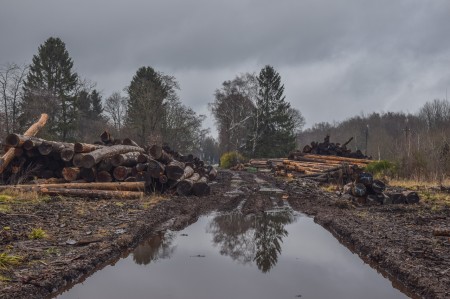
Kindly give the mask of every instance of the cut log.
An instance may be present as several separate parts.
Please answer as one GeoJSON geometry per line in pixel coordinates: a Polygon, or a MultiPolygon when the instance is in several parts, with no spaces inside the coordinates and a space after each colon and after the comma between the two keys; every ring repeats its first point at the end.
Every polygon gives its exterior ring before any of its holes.
{"type": "Polygon", "coordinates": [[[150,175],[152,177],[157,179],[163,174],[165,170],[165,166],[161,163],[155,160],[151,159],[150,159],[147,164],[147,171],[150,175]]]}
{"type": "Polygon", "coordinates": [[[72,160],[75,153],[73,149],[71,148],[64,148],[61,152],[60,156],[63,161],[68,162],[72,160]]]}
{"type": "Polygon", "coordinates": [[[163,150],[161,146],[157,145],[152,145],[149,150],[150,154],[153,158],[166,164],[173,160],[173,158],[167,152],[163,150]]]}
{"type": "Polygon", "coordinates": [[[165,184],[168,183],[169,180],[167,176],[165,175],[160,175],[159,180],[159,181],[161,184],[165,184]]]}
{"type": "Polygon", "coordinates": [[[78,143],[75,143],[74,145],[74,149],[75,153],[88,153],[101,148],[104,146],[100,145],[94,144],[78,143]]]}
{"type": "Polygon", "coordinates": [[[194,184],[194,183],[200,179],[200,175],[198,173],[194,173],[189,179],[185,179],[178,182],[176,187],[177,189],[177,193],[180,195],[182,195],[186,196],[191,194],[194,184]]]}
{"type": "Polygon", "coordinates": [[[213,167],[211,167],[211,169],[208,174],[208,178],[211,182],[211,180],[215,180],[217,176],[217,170],[213,167]]]}
{"type": "Polygon", "coordinates": [[[386,186],[382,181],[378,180],[374,180],[371,187],[372,191],[378,194],[380,194],[384,192],[386,188],[386,186]]]}
{"type": "Polygon", "coordinates": [[[111,175],[108,171],[98,171],[96,177],[96,181],[99,182],[112,182],[113,179],[111,175]]]}
{"type": "Polygon", "coordinates": [[[187,179],[193,175],[194,174],[194,170],[193,168],[189,166],[185,166],[184,171],[182,176],[179,180],[187,179]]]}
{"type": "Polygon", "coordinates": [[[111,159],[111,163],[114,167],[121,166],[125,166],[130,167],[135,166],[138,162],[137,160],[139,155],[142,154],[139,152],[129,152],[127,153],[114,155],[111,159]]]}
{"type": "Polygon", "coordinates": [[[121,154],[129,152],[144,152],[144,149],[137,147],[133,146],[121,145],[113,145],[115,146],[105,147],[101,148],[89,153],[84,154],[82,161],[82,166],[86,168],[91,168],[102,160],[108,158],[115,156],[113,155],[121,154]]]}
{"type": "Polygon", "coordinates": [[[208,181],[206,177],[202,177],[194,183],[192,189],[193,193],[197,196],[204,196],[209,194],[210,192],[210,187],[208,183],[208,181]]]}
{"type": "Polygon", "coordinates": [[[352,191],[352,195],[356,196],[357,197],[362,197],[366,195],[366,192],[367,190],[364,184],[360,183],[357,183],[353,185],[352,191]]]}
{"type": "MultiPolygon", "coordinates": [[[[40,119],[29,128],[23,135],[26,136],[35,136],[39,131],[46,123],[48,119],[48,115],[46,114],[41,114],[40,119]]],[[[11,147],[0,159],[0,174],[3,173],[3,172],[15,156],[15,149],[11,147]]]]}
{"type": "Polygon", "coordinates": [[[0,190],[15,189],[20,189],[26,191],[34,191],[40,188],[56,188],[65,189],[63,188],[72,189],[100,190],[125,191],[143,191],[146,185],[142,182],[122,182],[90,183],[85,183],[60,183],[38,184],[19,185],[11,186],[0,186],[0,190]]]}
{"type": "Polygon", "coordinates": [[[81,168],[80,175],[81,178],[88,182],[94,182],[96,179],[96,169],[94,168],[81,168]]]}
{"type": "Polygon", "coordinates": [[[137,162],[140,163],[145,163],[151,158],[146,154],[140,153],[137,159],[137,162]]]}
{"type": "Polygon", "coordinates": [[[82,160],[84,156],[84,154],[80,153],[76,153],[78,154],[74,154],[74,156],[72,160],[73,165],[76,167],[82,167],[82,160]]]}
{"type": "Polygon", "coordinates": [[[358,174],[356,182],[359,183],[363,184],[367,187],[371,187],[373,183],[373,178],[372,174],[364,172],[363,172],[359,174],[358,174]]]}
{"type": "Polygon", "coordinates": [[[111,158],[105,158],[107,159],[103,159],[97,166],[97,170],[100,171],[106,171],[110,172],[114,169],[113,168],[111,161],[111,158]]]}
{"type": "Polygon", "coordinates": [[[404,191],[403,194],[405,197],[405,202],[409,204],[415,204],[419,202],[420,201],[419,194],[418,196],[417,192],[411,191],[404,191]]]}
{"type": "Polygon", "coordinates": [[[72,197],[93,198],[104,199],[114,199],[112,198],[121,199],[136,199],[144,197],[144,192],[122,191],[113,191],[97,190],[75,189],[71,189],[51,188],[53,189],[46,188],[42,188],[37,192],[39,193],[51,195],[69,196],[72,197]]]}
{"type": "Polygon", "coordinates": [[[181,179],[184,174],[184,171],[185,167],[184,163],[174,160],[168,164],[165,169],[166,174],[168,178],[168,179],[176,181],[180,179],[181,179]]]}
{"type": "Polygon", "coordinates": [[[123,166],[119,166],[115,168],[114,167],[113,176],[116,180],[121,181],[125,180],[131,173],[132,169],[128,167],[123,166]]]}
{"type": "Polygon", "coordinates": [[[140,171],[144,171],[147,170],[148,164],[149,163],[139,163],[135,165],[136,169],[136,170],[140,172],[140,171]]]}
{"type": "MultiPolygon", "coordinates": [[[[23,147],[26,142],[28,141],[32,144],[44,141],[45,140],[32,136],[27,136],[13,133],[8,135],[5,140],[6,145],[13,147],[23,147]]],[[[24,148],[27,149],[31,149],[29,148],[24,148]]]]}
{"type": "Polygon", "coordinates": [[[129,145],[133,146],[140,147],[137,143],[129,138],[125,138],[124,140],[123,138],[122,144],[125,145],[129,145]]]}
{"type": "Polygon", "coordinates": [[[68,148],[72,148],[73,150],[74,145],[73,143],[69,143],[52,141],[44,141],[39,145],[38,149],[42,156],[43,155],[48,155],[53,152],[60,153],[63,149],[68,148]]]}
{"type": "Polygon", "coordinates": [[[109,145],[113,144],[114,140],[114,139],[110,134],[109,132],[105,131],[100,135],[101,140],[104,144],[109,145]]]}
{"type": "Polygon", "coordinates": [[[64,167],[62,171],[63,178],[67,181],[71,182],[79,179],[80,177],[80,168],[76,167],[64,167]]]}
{"type": "Polygon", "coordinates": [[[394,193],[387,195],[392,199],[392,203],[395,204],[401,204],[405,203],[406,200],[405,195],[404,195],[401,193],[394,193]]]}

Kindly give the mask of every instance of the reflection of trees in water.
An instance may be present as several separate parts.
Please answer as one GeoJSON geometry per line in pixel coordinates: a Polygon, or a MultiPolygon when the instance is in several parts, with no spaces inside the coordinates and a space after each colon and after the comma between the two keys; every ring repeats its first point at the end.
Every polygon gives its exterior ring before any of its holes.
{"type": "Polygon", "coordinates": [[[295,220],[295,216],[291,210],[282,210],[284,211],[269,212],[259,216],[248,216],[246,217],[239,213],[235,213],[220,215],[216,216],[211,222],[209,226],[208,232],[212,234],[214,245],[219,246],[221,255],[228,255],[234,260],[244,264],[254,261],[259,269],[264,273],[269,271],[277,262],[278,256],[281,252],[281,247],[282,239],[288,235],[288,233],[283,226],[291,223],[295,220]]]}
{"type": "Polygon", "coordinates": [[[176,246],[171,246],[175,235],[172,233],[161,233],[145,241],[138,246],[133,252],[133,258],[134,262],[140,265],[146,265],[155,260],[170,258],[173,254],[175,250],[176,246]]]}

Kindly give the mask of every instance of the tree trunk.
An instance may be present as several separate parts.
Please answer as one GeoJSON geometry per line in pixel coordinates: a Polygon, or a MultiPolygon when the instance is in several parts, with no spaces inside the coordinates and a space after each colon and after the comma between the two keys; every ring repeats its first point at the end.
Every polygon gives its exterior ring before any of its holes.
{"type": "Polygon", "coordinates": [[[145,163],[151,158],[146,154],[144,154],[142,153],[138,156],[137,161],[139,163],[145,163]]]}
{"type": "Polygon", "coordinates": [[[135,166],[138,162],[137,160],[139,155],[142,154],[139,152],[127,152],[129,153],[122,154],[118,154],[114,155],[111,159],[111,163],[114,167],[121,166],[125,166],[130,167],[135,166]]]}
{"type": "Polygon", "coordinates": [[[71,182],[79,179],[80,177],[80,168],[76,167],[64,167],[62,171],[63,178],[67,181],[71,182]]]}
{"type": "Polygon", "coordinates": [[[208,195],[210,192],[210,187],[208,183],[208,181],[206,177],[202,177],[194,183],[192,189],[193,193],[197,196],[201,196],[208,195]]]}
{"type": "Polygon", "coordinates": [[[113,182],[97,183],[93,182],[91,183],[59,183],[37,184],[20,185],[10,186],[0,186],[0,190],[16,189],[20,189],[26,191],[33,191],[42,188],[74,189],[97,190],[101,190],[124,191],[143,191],[146,185],[142,182],[113,182]]]}
{"type": "Polygon", "coordinates": [[[147,171],[150,175],[152,178],[156,178],[157,179],[163,174],[165,170],[165,166],[159,162],[151,159],[151,160],[148,161],[147,171]]]}
{"type": "Polygon", "coordinates": [[[198,173],[194,173],[189,179],[185,179],[178,182],[176,187],[177,191],[178,194],[181,195],[187,196],[191,194],[194,183],[200,179],[200,175],[198,173]]]}
{"type": "Polygon", "coordinates": [[[44,141],[39,145],[38,149],[42,156],[43,155],[48,155],[53,152],[59,153],[66,148],[72,148],[73,150],[74,145],[73,143],[69,143],[52,141],[44,141]]]}
{"type": "Polygon", "coordinates": [[[358,197],[362,197],[366,195],[367,190],[364,184],[360,183],[355,183],[352,189],[352,193],[353,195],[358,197]]]}
{"type": "Polygon", "coordinates": [[[113,179],[111,175],[108,171],[98,171],[96,177],[96,181],[99,182],[112,182],[113,179]]]}
{"type": "Polygon", "coordinates": [[[75,153],[88,153],[93,151],[105,147],[101,145],[92,144],[80,143],[75,143],[74,145],[74,149],[75,153]]]}
{"type": "Polygon", "coordinates": [[[416,193],[418,192],[410,191],[404,191],[403,194],[405,197],[405,199],[406,203],[410,204],[414,204],[418,203],[420,199],[418,194],[416,193]]]}
{"type": "Polygon", "coordinates": [[[184,163],[174,160],[168,164],[165,169],[166,174],[168,178],[168,179],[177,181],[177,180],[181,179],[184,174],[184,171],[185,167],[184,163]]]}
{"type": "MultiPolygon", "coordinates": [[[[30,127],[23,135],[26,136],[35,136],[39,131],[46,123],[48,119],[48,115],[46,114],[41,114],[41,116],[39,120],[31,126],[30,127]]],[[[7,151],[0,159],[0,174],[3,173],[3,172],[12,160],[14,158],[15,150],[16,149],[12,148],[7,151]]]]}
{"type": "Polygon", "coordinates": [[[81,168],[80,174],[81,178],[88,182],[94,182],[96,178],[96,169],[94,168],[81,168]]]}
{"type": "Polygon", "coordinates": [[[43,194],[54,195],[68,196],[73,197],[90,198],[107,199],[138,199],[144,196],[144,192],[122,191],[113,191],[97,190],[75,189],[68,189],[54,188],[50,189],[46,188],[41,188],[38,192],[43,194]]]}
{"type": "Polygon", "coordinates": [[[115,168],[114,167],[113,176],[116,180],[121,181],[125,180],[131,173],[131,168],[123,166],[119,166],[115,168]]]}
{"type": "Polygon", "coordinates": [[[80,153],[76,153],[78,154],[74,154],[72,161],[73,165],[76,167],[82,167],[82,160],[84,156],[84,154],[80,153]]]}
{"type": "Polygon", "coordinates": [[[41,142],[45,140],[32,136],[28,136],[12,133],[7,136],[5,140],[6,145],[13,147],[21,147],[24,145],[26,141],[30,141],[32,143],[34,142],[32,141],[41,142]]]}
{"type": "Polygon", "coordinates": [[[144,149],[133,146],[121,145],[113,145],[115,146],[105,147],[101,148],[89,153],[84,154],[82,161],[83,167],[87,168],[91,168],[102,160],[108,158],[113,157],[114,155],[126,153],[131,152],[144,152],[144,149]]]}
{"type": "Polygon", "coordinates": [[[73,149],[71,148],[64,148],[61,152],[60,156],[63,161],[68,162],[72,160],[74,156],[75,153],[73,149]]]}

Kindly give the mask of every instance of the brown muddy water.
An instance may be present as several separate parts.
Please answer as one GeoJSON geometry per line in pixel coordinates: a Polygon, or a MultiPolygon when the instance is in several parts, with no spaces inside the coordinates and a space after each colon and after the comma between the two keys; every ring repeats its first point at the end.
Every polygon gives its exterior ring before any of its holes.
{"type": "Polygon", "coordinates": [[[394,287],[392,283],[341,244],[328,232],[310,218],[286,208],[269,211],[259,216],[249,215],[245,217],[238,212],[224,214],[216,213],[201,217],[197,222],[178,232],[169,231],[146,240],[126,257],[102,269],[57,297],[61,299],[90,298],[121,298],[137,299],[144,298],[225,298],[288,298],[346,298],[377,298],[409,298],[394,287]]]}

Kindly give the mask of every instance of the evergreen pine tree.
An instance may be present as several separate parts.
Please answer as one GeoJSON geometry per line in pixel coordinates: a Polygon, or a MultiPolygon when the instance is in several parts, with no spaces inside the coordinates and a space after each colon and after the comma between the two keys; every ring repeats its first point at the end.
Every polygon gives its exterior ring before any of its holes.
{"type": "Polygon", "coordinates": [[[140,67],[137,71],[130,84],[127,90],[129,97],[127,107],[127,112],[126,125],[131,128],[135,132],[140,144],[146,144],[150,136],[153,142],[161,138],[161,130],[167,104],[170,99],[176,96],[174,89],[178,86],[175,80],[171,77],[162,75],[151,67],[140,67]]]}
{"type": "Polygon", "coordinates": [[[284,85],[281,84],[281,77],[272,66],[267,65],[261,71],[257,78],[259,87],[256,107],[253,118],[254,127],[249,146],[251,148],[250,152],[256,157],[274,157],[285,156],[291,150],[295,148],[294,122],[289,112],[290,104],[285,101],[284,90],[284,85]]]}
{"type": "Polygon", "coordinates": [[[35,119],[35,117],[41,113],[45,112],[49,114],[50,119],[46,127],[49,137],[65,141],[73,136],[76,123],[78,106],[76,104],[76,97],[75,93],[78,80],[78,75],[72,70],[73,63],[62,39],[51,37],[38,47],[38,54],[33,56],[32,63],[28,74],[24,84],[24,99],[22,105],[22,114],[19,119],[22,125],[26,126],[35,119]]]}
{"type": "Polygon", "coordinates": [[[90,97],[91,103],[91,113],[90,118],[94,120],[100,120],[102,117],[103,110],[102,99],[101,95],[99,94],[97,90],[94,89],[91,93],[90,97]]]}

